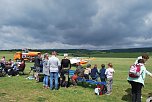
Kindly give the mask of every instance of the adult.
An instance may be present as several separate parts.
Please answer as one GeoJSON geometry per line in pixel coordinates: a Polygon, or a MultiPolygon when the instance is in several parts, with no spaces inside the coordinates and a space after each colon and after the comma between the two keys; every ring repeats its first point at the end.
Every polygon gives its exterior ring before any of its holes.
{"type": "Polygon", "coordinates": [[[137,57],[136,62],[135,60],[134,64],[137,64],[139,59],[143,59],[145,63],[149,58],[149,55],[146,53],[142,54],[141,56],[137,57]]]}
{"type": "Polygon", "coordinates": [[[35,56],[34,62],[34,66],[36,70],[36,74],[35,77],[37,82],[39,82],[39,76],[41,65],[42,58],[40,53],[39,52],[37,56],[35,56]]]}
{"type": "Polygon", "coordinates": [[[59,68],[61,65],[60,61],[56,56],[57,53],[54,51],[53,50],[52,55],[49,59],[48,61],[48,65],[50,69],[50,88],[52,91],[53,87],[53,79],[55,82],[55,89],[58,90],[58,81],[59,75],[58,77],[59,73],[59,68]]]}
{"type": "Polygon", "coordinates": [[[80,63],[81,62],[77,62],[76,65],[76,70],[75,73],[79,76],[77,77],[83,78],[84,76],[84,69],[80,63]]]}
{"type": "MultiPolygon", "coordinates": [[[[149,56],[147,53],[143,53],[141,56],[137,57],[136,62],[135,60],[134,64],[137,64],[139,59],[143,59],[145,63],[144,63],[145,65],[147,60],[148,62],[149,56]]],[[[146,69],[146,71],[147,71],[147,70],[146,69]]],[[[142,96],[141,97],[142,99],[142,96]]]]}
{"type": "Polygon", "coordinates": [[[133,78],[128,76],[127,80],[129,80],[127,81],[131,84],[132,92],[132,102],[141,102],[141,92],[143,85],[144,87],[144,83],[146,76],[146,74],[150,75],[152,78],[152,72],[151,74],[148,70],[147,72],[144,62],[145,64],[145,60],[144,59],[140,59],[139,58],[138,63],[140,66],[140,76],[137,78],[133,78]]]}
{"type": "Polygon", "coordinates": [[[68,58],[68,54],[64,54],[64,59],[61,60],[61,77],[62,81],[61,82],[61,86],[65,86],[67,88],[69,85],[69,71],[71,68],[71,63],[69,59],[68,58]]]}
{"type": "Polygon", "coordinates": [[[2,57],[0,62],[4,64],[6,63],[6,60],[4,55],[3,57],[2,57]]]}
{"type": "Polygon", "coordinates": [[[49,70],[48,62],[49,58],[48,53],[46,53],[44,54],[43,65],[43,72],[44,76],[43,81],[43,87],[47,89],[48,87],[49,89],[48,85],[49,79],[49,73],[50,75],[49,70]]]}
{"type": "MultiPolygon", "coordinates": [[[[21,74],[24,74],[24,70],[26,66],[25,61],[23,58],[21,61],[22,62],[17,65],[17,69],[18,73],[21,72],[23,73],[21,74]]],[[[14,67],[15,67],[15,66],[14,65],[14,67]]]]}

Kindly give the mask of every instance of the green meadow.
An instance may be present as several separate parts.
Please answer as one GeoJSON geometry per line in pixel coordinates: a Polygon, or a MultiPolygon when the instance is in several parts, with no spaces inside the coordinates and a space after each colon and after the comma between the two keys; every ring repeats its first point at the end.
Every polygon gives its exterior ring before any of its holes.
{"type": "MultiPolygon", "coordinates": [[[[99,69],[101,64],[105,64],[107,65],[110,61],[113,65],[115,70],[113,87],[113,91],[111,95],[104,95],[98,96],[94,94],[94,89],[89,88],[85,88],[81,86],[65,88],[62,87],[58,90],[54,90],[52,91],[48,89],[43,89],[42,84],[42,82],[36,83],[36,81],[34,80],[30,80],[26,79],[29,75],[30,67],[33,66],[33,63],[27,62],[26,63],[25,75],[16,76],[10,77],[0,77],[0,102],[130,102],[131,98],[130,91],[130,86],[127,81],[128,72],[130,65],[132,65],[138,56],[125,58],[119,57],[115,57],[115,58],[108,56],[110,57],[95,57],[96,59],[89,62],[89,63],[93,64],[91,65],[97,64],[99,69]]],[[[152,78],[148,77],[147,75],[145,82],[145,86],[142,91],[142,101],[145,102],[146,98],[150,95],[152,96],[152,78]]],[[[0,52],[0,59],[2,56],[6,56],[6,59],[13,59],[13,56],[14,52],[0,52]]],[[[146,68],[151,72],[152,72],[152,58],[150,57],[146,64],[146,68]]],[[[63,56],[59,56],[60,60],[63,56]]],[[[76,67],[72,67],[73,70],[76,67]]],[[[118,55],[121,56],[122,53],[118,55]]],[[[137,55],[136,53],[132,55],[137,55]]]]}

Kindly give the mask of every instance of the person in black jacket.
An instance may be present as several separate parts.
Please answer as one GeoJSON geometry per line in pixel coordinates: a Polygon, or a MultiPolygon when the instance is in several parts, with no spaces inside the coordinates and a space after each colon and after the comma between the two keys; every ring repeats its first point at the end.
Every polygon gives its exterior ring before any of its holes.
{"type": "Polygon", "coordinates": [[[69,69],[71,69],[71,63],[69,59],[68,58],[68,54],[64,54],[64,59],[61,60],[61,80],[62,78],[61,82],[61,86],[68,87],[69,85],[69,69]]]}
{"type": "Polygon", "coordinates": [[[38,76],[40,72],[41,63],[42,59],[40,52],[35,58],[34,61],[34,66],[36,70],[36,74],[35,77],[37,82],[39,82],[39,76],[38,76]]]}

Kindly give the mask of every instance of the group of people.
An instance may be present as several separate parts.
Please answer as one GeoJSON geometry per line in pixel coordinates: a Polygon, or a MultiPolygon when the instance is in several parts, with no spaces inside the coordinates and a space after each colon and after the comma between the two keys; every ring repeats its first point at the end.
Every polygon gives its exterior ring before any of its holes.
{"type": "Polygon", "coordinates": [[[42,59],[41,54],[35,57],[35,61],[34,65],[37,71],[35,72],[37,72],[36,77],[35,75],[37,81],[39,81],[39,79],[38,75],[40,71],[40,64],[42,61],[43,65],[43,72],[44,76],[43,83],[43,87],[47,89],[49,88],[49,84],[50,84],[50,88],[51,90],[55,89],[57,90],[59,89],[59,85],[66,88],[69,87],[69,83],[70,83],[75,86],[77,83],[78,78],[82,78],[87,80],[89,79],[97,81],[99,81],[99,77],[101,82],[107,82],[107,94],[109,94],[112,92],[113,74],[115,71],[113,67],[112,63],[108,63],[106,69],[105,64],[101,64],[101,68],[99,69],[96,63],[92,68],[92,65],[90,64],[86,64],[88,65],[84,68],[79,61],[76,65],[76,70],[74,71],[74,75],[70,76],[69,73],[70,68],[71,70],[71,64],[69,59],[68,58],[68,54],[64,54],[64,58],[60,61],[58,57],[57,59],[57,54],[54,50],[51,54],[51,56],[50,57],[48,53],[45,53],[43,58],[42,59]]]}
{"type": "Polygon", "coordinates": [[[25,61],[23,60],[22,60],[19,62],[15,62],[11,60],[13,59],[8,59],[10,60],[6,61],[5,56],[3,56],[0,61],[0,66],[2,71],[3,70],[6,75],[8,75],[8,77],[15,76],[15,75],[19,75],[19,73],[21,70],[24,74],[25,65],[25,61]]]}
{"type": "Polygon", "coordinates": [[[148,54],[143,54],[143,55],[138,57],[135,62],[134,64],[136,65],[136,64],[140,65],[140,73],[139,77],[136,77],[134,78],[130,76],[129,75],[127,79],[131,86],[132,98],[132,102],[141,102],[142,94],[141,96],[142,86],[143,88],[145,84],[144,83],[146,77],[146,73],[147,74],[152,77],[152,73],[151,73],[148,71],[147,70],[145,66],[146,62],[149,58],[148,54]]]}
{"type": "Polygon", "coordinates": [[[96,63],[92,69],[91,64],[87,64],[86,68],[84,68],[79,64],[81,63],[78,63],[75,73],[72,77],[71,80],[72,78],[72,83],[75,85],[77,85],[77,78],[80,77],[86,79],[86,80],[89,79],[97,81],[99,81],[99,79],[98,79],[99,77],[101,82],[106,82],[107,84],[107,93],[105,94],[110,95],[112,91],[113,75],[115,71],[113,67],[112,63],[108,63],[107,67],[106,69],[105,64],[101,64],[101,68],[99,68],[101,69],[97,68],[97,64],[96,63]]]}

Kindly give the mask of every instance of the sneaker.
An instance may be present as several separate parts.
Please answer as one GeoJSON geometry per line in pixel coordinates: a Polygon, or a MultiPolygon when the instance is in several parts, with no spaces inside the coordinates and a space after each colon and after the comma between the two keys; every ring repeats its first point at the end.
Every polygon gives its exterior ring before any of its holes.
{"type": "Polygon", "coordinates": [[[9,74],[8,77],[11,77],[9,74]]]}
{"type": "Polygon", "coordinates": [[[104,93],[107,95],[110,95],[112,92],[108,93],[104,93]]]}
{"type": "Polygon", "coordinates": [[[48,89],[50,87],[46,86],[45,89],[48,89]]]}

